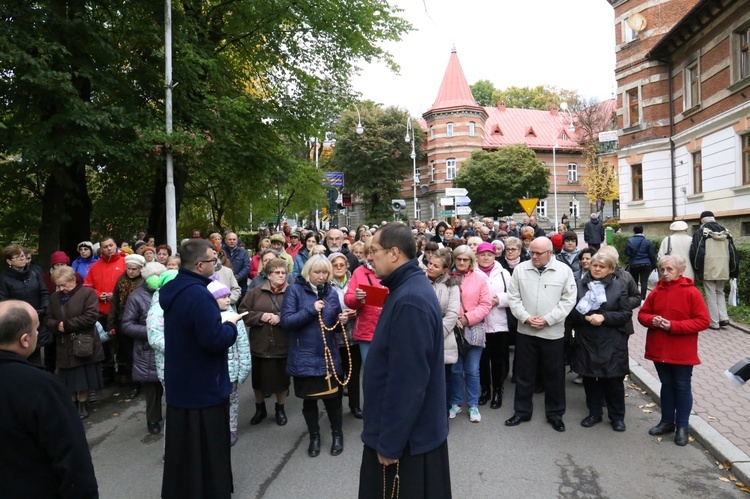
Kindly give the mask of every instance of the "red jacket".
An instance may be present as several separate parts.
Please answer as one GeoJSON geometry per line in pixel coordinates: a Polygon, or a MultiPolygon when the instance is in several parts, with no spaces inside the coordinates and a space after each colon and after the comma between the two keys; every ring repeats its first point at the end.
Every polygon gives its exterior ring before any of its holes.
{"type": "MultiPolygon", "coordinates": [[[[126,268],[124,257],[122,253],[117,253],[108,259],[103,256],[91,266],[84,281],[84,286],[94,289],[98,297],[103,292],[109,293],[113,292],[118,278],[125,272],[126,268]]],[[[104,302],[99,300],[98,304],[99,312],[107,316],[111,305],[111,300],[104,302]]]]}
{"type": "Polygon", "coordinates": [[[683,276],[673,282],[658,281],[657,286],[647,297],[638,314],[638,320],[643,326],[648,328],[645,352],[645,358],[654,361],[682,365],[696,365],[701,363],[698,354],[698,333],[708,328],[710,323],[709,314],[704,300],[700,292],[694,285],[692,280],[683,276]],[[672,322],[670,331],[653,328],[652,321],[655,316],[661,316],[672,322]]]}
{"type": "Polygon", "coordinates": [[[381,314],[382,308],[364,304],[355,298],[355,290],[361,285],[382,286],[372,270],[368,269],[366,265],[359,265],[352,274],[344,299],[345,305],[350,308],[358,311],[353,333],[354,340],[371,342],[378,322],[381,314]]]}

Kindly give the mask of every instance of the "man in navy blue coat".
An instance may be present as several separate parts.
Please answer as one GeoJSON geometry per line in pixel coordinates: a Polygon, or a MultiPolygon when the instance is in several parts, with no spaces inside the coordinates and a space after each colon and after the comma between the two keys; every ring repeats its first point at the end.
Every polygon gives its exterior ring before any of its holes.
{"type": "Polygon", "coordinates": [[[399,475],[401,497],[438,499],[451,497],[450,475],[447,442],[448,427],[446,405],[442,314],[435,292],[417,262],[415,241],[410,229],[405,224],[391,223],[377,230],[371,244],[374,272],[389,292],[380,316],[369,351],[363,377],[364,403],[363,455],[361,468],[359,498],[383,498],[383,476],[386,475],[385,495],[389,497],[395,484],[395,475],[399,475]]]}
{"type": "Polygon", "coordinates": [[[182,265],[177,276],[160,289],[159,303],[164,311],[165,364],[164,378],[169,428],[165,436],[165,460],[162,489],[162,498],[204,497],[229,499],[233,490],[231,466],[229,416],[229,399],[231,388],[228,372],[227,350],[236,342],[237,332],[236,323],[240,316],[222,323],[219,306],[208,288],[217,258],[216,252],[209,241],[201,239],[190,239],[180,247],[182,265]]]}

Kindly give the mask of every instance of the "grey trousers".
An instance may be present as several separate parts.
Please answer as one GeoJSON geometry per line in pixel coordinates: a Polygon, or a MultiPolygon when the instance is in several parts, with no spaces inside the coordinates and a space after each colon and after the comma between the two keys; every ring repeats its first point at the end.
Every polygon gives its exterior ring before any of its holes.
{"type": "Polygon", "coordinates": [[[710,317],[710,327],[719,328],[719,321],[724,321],[728,319],[726,300],[724,289],[726,281],[703,280],[703,285],[706,297],[705,299],[710,317]]]}

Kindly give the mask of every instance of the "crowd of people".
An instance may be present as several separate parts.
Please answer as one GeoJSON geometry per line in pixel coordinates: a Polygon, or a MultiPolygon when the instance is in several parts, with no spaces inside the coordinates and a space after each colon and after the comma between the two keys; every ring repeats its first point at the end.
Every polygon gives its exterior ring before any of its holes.
{"type": "MultiPolygon", "coordinates": [[[[687,445],[687,422],[692,403],[690,380],[693,366],[698,364],[697,333],[728,326],[723,282],[736,275],[738,265],[731,236],[709,212],[702,213],[700,229],[690,238],[685,221],[674,222],[657,253],[638,225],[625,250],[629,265],[623,270],[615,247],[604,245],[599,219],[593,216],[586,230],[587,248],[579,248],[579,235],[561,224],[548,236],[532,216],[519,223],[513,220],[461,220],[452,226],[444,222],[385,223],[348,229],[259,231],[252,241],[242,241],[235,232],[213,233],[203,240],[198,230],[175,251],[141,232],[133,243],[106,237],[97,243],[80,242],[76,259],[55,251],[48,273],[32,263],[25,249],[14,244],[3,249],[7,265],[0,279],[0,327],[0,371],[14,377],[18,364],[40,365],[58,377],[53,405],[68,391],[66,414],[84,420],[98,391],[104,387],[106,366],[113,381],[146,400],[146,431],[166,434],[163,497],[178,497],[199,489],[208,497],[228,497],[232,490],[230,450],[240,437],[238,385],[250,378],[256,406],[248,424],[256,426],[268,417],[266,398],[274,398],[274,423],[287,425],[285,402],[290,392],[303,401],[302,415],[309,433],[308,455],[315,458],[322,451],[318,399],[324,404],[331,430],[331,456],[344,452],[343,409],[346,397],[350,417],[364,419],[361,497],[381,496],[387,469],[394,488],[400,463],[423,467],[422,482],[399,482],[400,489],[419,496],[450,497],[450,483],[446,440],[449,421],[465,410],[472,424],[481,422],[480,407],[502,408],[508,377],[514,385],[513,414],[504,424],[512,428],[533,418],[533,394],[543,392],[545,417],[554,430],[564,432],[566,364],[577,374],[585,392],[588,414],[579,424],[587,428],[603,421],[605,407],[613,431],[626,431],[624,378],[628,373],[628,338],[633,332],[633,313],[647,330],[646,357],[654,362],[662,384],[660,422],[648,432],[654,436],[675,432],[676,445],[687,445]],[[693,275],[703,280],[709,306],[693,283],[693,275]],[[648,295],[648,278],[655,268],[660,278],[648,295]],[[163,397],[169,429],[164,431],[163,397]],[[199,458],[207,452],[212,462],[199,458]]],[[[80,422],[70,438],[81,437],[80,422]]],[[[76,482],[90,489],[93,479],[76,482]]]]}

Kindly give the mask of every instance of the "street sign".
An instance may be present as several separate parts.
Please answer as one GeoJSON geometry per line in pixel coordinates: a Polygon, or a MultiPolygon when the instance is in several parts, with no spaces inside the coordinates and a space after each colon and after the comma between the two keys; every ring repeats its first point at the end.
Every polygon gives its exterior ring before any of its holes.
{"type": "Polygon", "coordinates": [[[457,215],[470,215],[472,211],[471,207],[469,206],[457,206],[455,211],[457,215]]]}
{"type": "Polygon", "coordinates": [[[455,210],[443,210],[441,211],[441,215],[443,218],[454,217],[455,215],[455,210]]]}
{"type": "Polygon", "coordinates": [[[348,215],[351,217],[355,217],[358,216],[358,212],[354,211],[350,211],[348,215]]]}
{"type": "Polygon", "coordinates": [[[453,206],[454,204],[454,198],[450,197],[444,197],[446,198],[441,198],[440,203],[441,206],[453,206]]]}
{"type": "Polygon", "coordinates": [[[607,142],[618,141],[618,134],[616,130],[612,130],[614,131],[607,131],[599,132],[598,137],[599,142],[607,142]]]}
{"type": "Polygon", "coordinates": [[[468,196],[459,196],[455,197],[455,205],[458,206],[467,206],[470,204],[471,200],[468,196]]]}
{"type": "Polygon", "coordinates": [[[468,190],[464,188],[446,188],[445,193],[446,196],[451,197],[460,196],[464,196],[468,195],[468,190]]]}
{"type": "Polygon", "coordinates": [[[324,183],[328,183],[330,186],[338,188],[344,187],[344,174],[341,172],[325,172],[325,179],[324,183]]]}
{"type": "Polygon", "coordinates": [[[539,198],[528,198],[526,199],[519,199],[518,201],[524,211],[528,216],[532,216],[533,213],[538,203],[539,198]]]}

